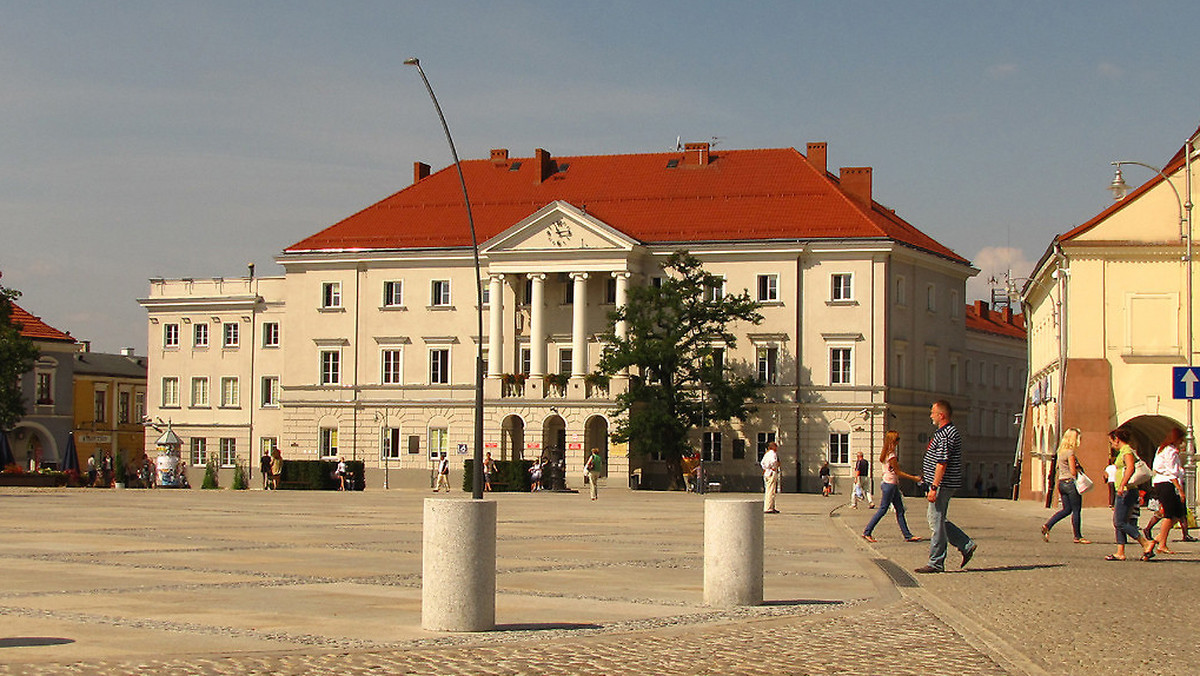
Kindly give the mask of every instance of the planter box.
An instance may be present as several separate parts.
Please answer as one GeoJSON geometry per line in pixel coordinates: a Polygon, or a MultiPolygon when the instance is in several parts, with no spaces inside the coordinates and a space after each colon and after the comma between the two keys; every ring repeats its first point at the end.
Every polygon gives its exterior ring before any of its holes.
{"type": "Polygon", "coordinates": [[[0,487],[52,487],[65,485],[66,481],[65,477],[49,475],[31,474],[0,474],[0,487]]]}

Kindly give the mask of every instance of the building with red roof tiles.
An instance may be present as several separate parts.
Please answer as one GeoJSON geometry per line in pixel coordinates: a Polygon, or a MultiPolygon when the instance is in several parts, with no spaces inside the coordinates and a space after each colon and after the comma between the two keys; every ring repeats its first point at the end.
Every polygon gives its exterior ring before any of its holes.
{"type": "Polygon", "coordinates": [[[619,375],[606,384],[593,377],[610,311],[622,304],[631,285],[654,284],[666,256],[682,248],[699,257],[707,270],[723,277],[727,292],[747,290],[762,303],[763,324],[736,328],[740,341],[726,352],[726,364],[756,370],[767,383],[767,400],[746,423],[695,431],[710,474],[730,488],[762,488],[756,458],[772,439],[780,443],[786,490],[816,490],[820,461],[830,459],[837,475],[849,478],[852,451],[874,449],[888,428],[898,426],[916,438],[926,432],[928,403],[937,397],[968,401],[955,384],[965,349],[963,306],[966,279],[975,273],[969,262],[874,200],[869,166],[828,171],[826,144],[809,144],[804,155],[794,149],[720,150],[700,142],[666,153],[556,157],[542,148],[523,158],[497,148],[486,158],[461,162],[481,254],[484,336],[476,330],[476,286],[470,228],[455,167],[435,171],[417,161],[412,185],[282,250],[283,278],[230,280],[152,280],[148,298],[151,359],[150,415],[171,419],[184,442],[209,450],[217,443],[242,458],[274,444],[288,457],[366,459],[370,484],[428,482],[431,459],[446,450],[453,458],[473,445],[474,361],[479,344],[486,358],[484,447],[498,459],[549,457],[564,462],[568,477],[579,476],[586,449],[601,448],[611,484],[666,485],[664,464],[611,443],[613,396],[627,385],[619,375]],[[204,383],[235,382],[247,396],[216,406],[204,383]],[[241,343],[216,347],[216,331],[240,330],[241,343]]]}
{"type": "MultiPolygon", "coordinates": [[[[1187,205],[1193,201],[1190,191],[1198,179],[1195,154],[1183,152],[1193,144],[1191,139],[1160,170],[1123,165],[1125,172],[1141,171],[1149,179],[1081,225],[1053,238],[1021,293],[1028,320],[1030,373],[1021,443],[1023,457],[1022,496],[1052,502],[1056,492],[1053,469],[1056,449],[1064,429],[1079,428],[1084,439],[1078,457],[1095,479],[1108,461],[1107,432],[1119,426],[1131,430],[1138,453],[1149,462],[1171,427],[1186,429],[1193,424],[1190,396],[1200,396],[1200,390],[1189,385],[1181,368],[1195,363],[1196,303],[1188,277],[1196,275],[1190,262],[1187,205]]],[[[1083,496],[1085,506],[1106,505],[1106,491],[1094,491],[1083,496]]],[[[1188,489],[1194,501],[1195,487],[1188,489]]]]}
{"type": "Polygon", "coordinates": [[[1012,307],[992,308],[986,301],[977,301],[965,308],[966,341],[963,380],[964,391],[969,398],[969,409],[959,423],[968,443],[964,455],[964,483],[972,493],[981,497],[1010,497],[1013,484],[1019,426],[1024,400],[1027,359],[1026,329],[1023,315],[1012,311],[1012,307]]]}

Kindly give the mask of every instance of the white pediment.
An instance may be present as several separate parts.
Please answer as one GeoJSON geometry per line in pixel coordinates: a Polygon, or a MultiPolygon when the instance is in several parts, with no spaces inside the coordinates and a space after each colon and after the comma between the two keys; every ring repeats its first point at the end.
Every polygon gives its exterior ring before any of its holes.
{"type": "Polygon", "coordinates": [[[548,254],[556,256],[566,252],[577,255],[629,252],[640,244],[607,224],[566,202],[554,201],[481,245],[481,254],[490,258],[504,257],[508,254],[548,254]]]}

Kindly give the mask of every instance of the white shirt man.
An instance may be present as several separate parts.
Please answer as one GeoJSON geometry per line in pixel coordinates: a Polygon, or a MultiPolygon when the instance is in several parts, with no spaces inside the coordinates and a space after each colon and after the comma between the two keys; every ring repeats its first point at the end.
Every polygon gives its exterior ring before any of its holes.
{"type": "Polygon", "coordinates": [[[780,475],[780,465],[776,442],[770,442],[760,464],[764,472],[765,493],[764,498],[764,513],[771,514],[779,513],[775,505],[780,475]]]}

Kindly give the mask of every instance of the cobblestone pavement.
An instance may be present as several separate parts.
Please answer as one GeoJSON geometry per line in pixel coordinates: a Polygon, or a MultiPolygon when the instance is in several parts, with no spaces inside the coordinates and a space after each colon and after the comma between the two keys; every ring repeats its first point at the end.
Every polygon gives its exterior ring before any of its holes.
{"type": "MultiPolygon", "coordinates": [[[[422,492],[314,493],[0,490],[6,536],[0,540],[0,674],[112,673],[213,674],[270,673],[535,674],[880,674],[966,674],[1191,673],[1199,655],[1180,639],[1194,627],[1186,617],[1151,611],[1150,620],[1180,631],[1156,631],[1134,617],[1119,625],[1108,616],[1131,608],[1116,585],[1153,593],[1186,588],[1179,600],[1192,608],[1200,548],[1188,544],[1166,563],[1105,563],[1111,545],[1072,546],[1065,522],[1046,545],[1036,531],[1048,512],[1028,503],[956,500],[951,515],[980,542],[980,552],[966,572],[914,577],[905,572],[923,563],[926,545],[903,543],[886,519],[875,532],[880,542],[870,546],[856,536],[871,513],[808,495],[780,495],[782,513],[767,520],[765,606],[728,610],[703,607],[702,497],[608,489],[596,503],[578,494],[499,495],[497,631],[453,635],[420,630],[420,528],[422,492]],[[1156,656],[1111,650],[1113,635],[1139,635],[1156,656]]],[[[1092,509],[1085,517],[1085,533],[1100,540],[1108,513],[1092,509]]],[[[908,500],[915,533],[923,515],[916,500],[908,500]]]]}

